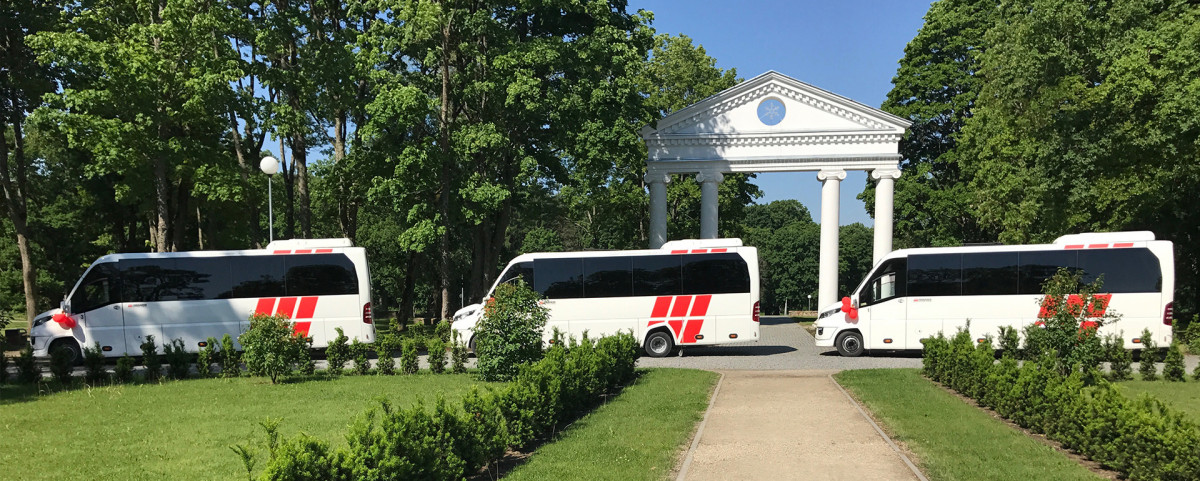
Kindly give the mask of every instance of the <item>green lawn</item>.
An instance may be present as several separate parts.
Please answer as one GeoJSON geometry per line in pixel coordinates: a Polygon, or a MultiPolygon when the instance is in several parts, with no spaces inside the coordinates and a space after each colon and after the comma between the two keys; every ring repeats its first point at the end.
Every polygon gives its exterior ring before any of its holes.
{"type": "Polygon", "coordinates": [[[1200,382],[1191,381],[1190,376],[1187,382],[1147,381],[1131,381],[1118,383],[1123,388],[1122,392],[1132,398],[1136,398],[1139,394],[1145,392],[1190,416],[1195,422],[1200,422],[1200,382]]]}
{"type": "Polygon", "coordinates": [[[895,440],[902,442],[912,451],[923,472],[932,480],[1022,480],[1026,479],[1091,480],[1100,478],[1061,453],[990,416],[987,412],[968,404],[927,380],[915,369],[846,370],[835,376],[840,383],[854,394],[876,417],[895,440]]]}
{"type": "Polygon", "coordinates": [[[526,463],[516,468],[503,479],[512,481],[577,479],[600,480],[660,480],[665,478],[673,468],[678,456],[704,412],[718,375],[712,372],[680,369],[656,369],[645,371],[638,381],[613,400],[575,423],[555,442],[540,447],[526,463]]]}
{"type": "Polygon", "coordinates": [[[237,443],[252,443],[260,452],[264,437],[258,423],[268,417],[283,417],[282,432],[286,437],[302,431],[331,442],[343,443],[347,425],[381,396],[403,406],[420,399],[431,402],[440,392],[453,401],[479,381],[470,375],[424,375],[406,376],[352,376],[271,386],[260,378],[189,380],[146,385],[130,385],[68,391],[43,396],[29,395],[29,386],[0,386],[0,477],[13,480],[64,479],[218,479],[227,480],[244,474],[239,460],[227,446],[237,443]]]}

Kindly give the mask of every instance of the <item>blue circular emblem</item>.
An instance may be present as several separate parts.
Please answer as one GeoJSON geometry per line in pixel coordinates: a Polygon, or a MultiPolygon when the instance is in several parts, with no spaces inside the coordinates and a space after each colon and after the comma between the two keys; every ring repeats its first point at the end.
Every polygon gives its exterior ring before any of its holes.
{"type": "Polygon", "coordinates": [[[771,126],[779,124],[785,116],[786,112],[784,104],[779,100],[775,98],[769,98],[760,102],[757,109],[757,114],[760,121],[766,125],[771,126]]]}

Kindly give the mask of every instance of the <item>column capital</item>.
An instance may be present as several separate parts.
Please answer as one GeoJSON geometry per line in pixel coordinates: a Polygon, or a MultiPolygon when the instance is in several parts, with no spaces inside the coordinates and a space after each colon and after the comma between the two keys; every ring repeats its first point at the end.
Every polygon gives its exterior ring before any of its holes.
{"type": "Polygon", "coordinates": [[[845,170],[822,170],[817,173],[817,177],[821,182],[832,179],[840,181],[845,179],[847,174],[845,170]]]}
{"type": "Polygon", "coordinates": [[[644,182],[647,184],[660,183],[665,184],[670,183],[671,179],[670,175],[665,173],[649,172],[644,175],[644,182]]]}
{"type": "Polygon", "coordinates": [[[702,183],[719,183],[723,182],[724,175],[720,172],[714,171],[700,171],[696,176],[696,181],[702,183]]]}
{"type": "Polygon", "coordinates": [[[871,173],[871,177],[877,180],[881,179],[886,178],[894,180],[899,178],[903,172],[898,168],[896,169],[874,169],[871,173]]]}

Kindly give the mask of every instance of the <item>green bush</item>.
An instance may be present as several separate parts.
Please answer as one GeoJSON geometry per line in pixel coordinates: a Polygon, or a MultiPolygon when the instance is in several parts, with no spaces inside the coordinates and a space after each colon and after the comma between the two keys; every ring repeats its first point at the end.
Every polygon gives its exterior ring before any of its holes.
{"type": "Polygon", "coordinates": [[[1124,348],[1123,334],[1109,336],[1107,349],[1108,353],[1108,359],[1110,363],[1109,373],[1109,379],[1113,381],[1123,381],[1132,379],[1132,357],[1130,351],[1124,348]]]}
{"type": "Polygon", "coordinates": [[[146,369],[145,376],[145,381],[154,381],[158,379],[162,372],[162,363],[154,340],[154,336],[149,334],[144,337],[144,342],[139,346],[142,352],[142,361],[143,365],[146,369]]]}
{"type": "Polygon", "coordinates": [[[1200,314],[1194,315],[1187,328],[1185,341],[1187,344],[1189,353],[1200,355],[1200,314]]]}
{"type": "Polygon", "coordinates": [[[315,374],[315,364],[313,358],[313,338],[309,336],[296,336],[296,340],[298,344],[297,351],[298,349],[296,363],[297,369],[301,374],[308,375],[315,374]]]}
{"type": "Polygon", "coordinates": [[[371,346],[363,343],[361,343],[356,337],[350,345],[350,353],[353,358],[354,363],[353,372],[359,375],[365,375],[369,374],[371,369],[370,362],[370,356],[371,346]]]}
{"type": "Polygon", "coordinates": [[[208,337],[205,342],[205,346],[200,349],[197,355],[197,360],[196,364],[198,375],[202,378],[207,378],[212,376],[212,372],[211,368],[213,363],[217,358],[217,351],[218,341],[213,337],[208,337]]]}
{"type": "Polygon", "coordinates": [[[17,380],[21,383],[30,384],[38,382],[41,378],[41,373],[36,365],[31,346],[25,346],[20,352],[15,364],[17,369],[17,380]]]}
{"type": "Polygon", "coordinates": [[[64,385],[70,385],[72,382],[72,373],[74,366],[73,360],[71,359],[72,353],[66,349],[51,349],[49,364],[49,369],[54,379],[64,385]]]}
{"type": "Polygon", "coordinates": [[[330,375],[341,375],[346,363],[350,357],[350,348],[348,342],[348,338],[340,327],[335,328],[337,335],[329,344],[326,349],[327,371],[330,375]]]}
{"type": "Polygon", "coordinates": [[[451,340],[452,332],[452,323],[448,320],[442,320],[436,324],[434,331],[434,337],[448,344],[451,340]]]}
{"type": "Polygon", "coordinates": [[[453,333],[454,340],[451,349],[451,372],[456,374],[465,373],[469,354],[467,345],[461,340],[458,332],[453,333]]]}
{"type": "Polygon", "coordinates": [[[126,354],[117,360],[114,370],[113,377],[115,382],[122,383],[130,383],[133,379],[133,371],[135,364],[134,359],[127,354],[126,354]]]}
{"type": "Polygon", "coordinates": [[[182,339],[177,338],[164,345],[164,357],[167,363],[167,370],[170,378],[180,380],[185,379],[189,376],[191,363],[191,356],[186,352],[184,343],[182,339]]]}
{"type": "Polygon", "coordinates": [[[396,366],[394,356],[395,352],[399,349],[399,339],[396,335],[389,333],[385,333],[378,337],[375,344],[375,349],[377,360],[377,373],[383,375],[394,375],[396,366]]]}
{"type": "Polygon", "coordinates": [[[542,343],[543,331],[548,318],[548,310],[539,304],[540,296],[522,281],[498,285],[493,300],[485,307],[483,315],[475,329],[475,340],[477,364],[481,378],[488,381],[506,381],[514,378],[522,365],[533,363],[543,356],[542,343]]]}
{"type": "Polygon", "coordinates": [[[105,358],[100,344],[96,342],[93,347],[85,347],[83,350],[83,362],[85,369],[85,381],[89,384],[94,385],[102,383],[108,380],[108,374],[105,368],[105,358]]]}
{"type": "MultiPolygon", "coordinates": [[[[567,348],[559,344],[550,348],[542,360],[521,367],[514,381],[499,390],[471,390],[456,407],[438,398],[431,411],[421,404],[398,410],[385,401],[356,420],[345,437],[348,446],[334,451],[324,442],[302,435],[284,442],[268,462],[261,478],[282,481],[324,479],[336,481],[366,479],[462,479],[476,474],[484,467],[500,459],[511,447],[520,446],[560,428],[604,400],[634,378],[637,344],[632,335],[623,334],[594,341],[585,339],[567,348]]],[[[413,347],[416,341],[409,339],[404,343],[413,347]]]]}
{"type": "Polygon", "coordinates": [[[1152,381],[1157,380],[1158,376],[1156,365],[1157,351],[1157,347],[1154,342],[1152,335],[1148,329],[1144,329],[1141,335],[1141,339],[1142,349],[1140,355],[1139,374],[1140,372],[1142,380],[1152,381]]]}
{"type": "Polygon", "coordinates": [[[1020,339],[1018,330],[1011,326],[1000,326],[999,340],[1002,356],[1017,358],[1019,354],[1020,339]]]}
{"type": "Polygon", "coordinates": [[[1023,327],[1024,339],[1024,343],[1020,351],[1022,360],[1035,360],[1041,356],[1048,348],[1048,343],[1046,340],[1046,330],[1044,326],[1036,324],[1030,324],[1023,327]]]}
{"type": "Polygon", "coordinates": [[[277,383],[279,378],[290,373],[300,363],[306,360],[307,343],[302,336],[296,335],[287,315],[282,314],[271,316],[256,313],[250,317],[250,324],[248,330],[240,335],[238,339],[244,350],[242,359],[251,374],[268,377],[272,384],[277,383]]]}
{"type": "Polygon", "coordinates": [[[429,339],[425,342],[425,346],[427,353],[427,359],[431,372],[435,374],[443,374],[446,370],[446,342],[439,337],[434,337],[429,339]]]}
{"type": "Polygon", "coordinates": [[[222,336],[220,352],[221,377],[226,378],[231,378],[240,376],[241,370],[241,356],[234,344],[233,337],[227,333],[222,336]]]}
{"type": "Polygon", "coordinates": [[[415,374],[419,369],[418,359],[419,339],[405,339],[402,343],[401,347],[400,362],[400,369],[403,374],[415,374]]]}
{"type": "Polygon", "coordinates": [[[1186,371],[1184,364],[1183,354],[1178,342],[1173,342],[1170,346],[1164,361],[1163,374],[1163,378],[1168,381],[1181,382],[1185,381],[1186,371]]]}

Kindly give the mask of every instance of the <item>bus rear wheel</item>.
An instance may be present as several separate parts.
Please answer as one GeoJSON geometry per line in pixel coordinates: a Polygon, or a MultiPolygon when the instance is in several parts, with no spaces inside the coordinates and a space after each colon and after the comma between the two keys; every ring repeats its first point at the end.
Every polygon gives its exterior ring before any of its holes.
{"type": "Polygon", "coordinates": [[[852,331],[850,332],[844,332],[838,335],[835,342],[835,345],[840,355],[847,357],[857,357],[864,353],[863,340],[861,334],[857,332],[852,331]]]}
{"type": "Polygon", "coordinates": [[[83,356],[79,344],[72,339],[60,339],[51,343],[47,353],[53,354],[57,350],[64,350],[68,351],[67,357],[70,359],[70,365],[77,366],[82,364],[83,356]]]}
{"type": "Polygon", "coordinates": [[[674,350],[674,341],[671,335],[664,331],[659,331],[651,334],[647,337],[644,346],[645,353],[649,356],[659,358],[668,356],[674,350]]]}

